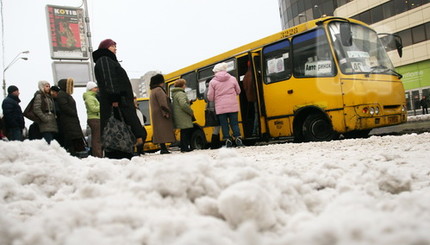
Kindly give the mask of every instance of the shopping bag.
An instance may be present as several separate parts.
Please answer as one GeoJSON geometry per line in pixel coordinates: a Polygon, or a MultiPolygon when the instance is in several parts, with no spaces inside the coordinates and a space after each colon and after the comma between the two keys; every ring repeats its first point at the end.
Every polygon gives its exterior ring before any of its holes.
{"type": "Polygon", "coordinates": [[[130,126],[125,123],[122,114],[118,108],[119,116],[120,114],[120,119],[115,118],[113,110],[103,131],[102,138],[102,144],[103,148],[107,151],[111,150],[112,151],[119,151],[127,153],[133,153],[133,150],[136,139],[134,135],[131,130],[130,126]]]}
{"type": "Polygon", "coordinates": [[[216,111],[209,110],[205,110],[205,126],[220,126],[218,118],[215,112],[216,111]]]}

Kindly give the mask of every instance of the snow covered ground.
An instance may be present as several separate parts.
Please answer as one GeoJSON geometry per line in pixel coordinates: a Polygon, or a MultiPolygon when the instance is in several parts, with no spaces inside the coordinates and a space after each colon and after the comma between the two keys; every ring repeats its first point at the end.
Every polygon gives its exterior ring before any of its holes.
{"type": "Polygon", "coordinates": [[[175,152],[169,155],[149,154],[129,160],[98,159],[91,157],[82,160],[70,156],[55,142],[49,146],[44,141],[0,142],[0,245],[141,245],[289,245],[376,244],[380,245],[407,244],[422,245],[430,243],[430,133],[397,136],[373,136],[367,139],[297,144],[290,143],[232,149],[202,150],[186,153],[175,152]]]}

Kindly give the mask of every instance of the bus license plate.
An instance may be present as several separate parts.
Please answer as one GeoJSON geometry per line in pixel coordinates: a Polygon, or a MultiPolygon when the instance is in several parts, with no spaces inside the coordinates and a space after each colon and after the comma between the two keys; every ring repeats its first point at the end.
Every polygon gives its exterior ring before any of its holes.
{"type": "Polygon", "coordinates": [[[398,116],[391,116],[389,117],[388,118],[388,122],[391,123],[397,123],[399,121],[398,116]]]}

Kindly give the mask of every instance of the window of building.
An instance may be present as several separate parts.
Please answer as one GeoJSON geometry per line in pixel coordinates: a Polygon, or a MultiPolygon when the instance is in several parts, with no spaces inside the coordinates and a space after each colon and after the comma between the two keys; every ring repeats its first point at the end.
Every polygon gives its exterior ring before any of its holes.
{"type": "Polygon", "coordinates": [[[393,0],[385,3],[381,6],[383,11],[383,19],[386,19],[391,17],[395,15],[395,8],[393,0]]]}
{"type": "Polygon", "coordinates": [[[383,20],[383,10],[382,5],[376,7],[371,9],[370,11],[371,15],[372,23],[375,23],[383,20]]]}
{"type": "Polygon", "coordinates": [[[370,11],[365,11],[367,12],[364,12],[360,14],[359,15],[359,19],[364,22],[368,24],[372,24],[372,21],[370,11]]]}
{"type": "Polygon", "coordinates": [[[426,40],[426,36],[425,27],[424,25],[421,25],[414,27],[411,29],[412,35],[412,40],[414,44],[417,43],[421,42],[426,40]]]}
{"type": "Polygon", "coordinates": [[[298,4],[298,12],[299,14],[304,12],[305,10],[305,6],[304,1],[299,1],[298,4]]]}
{"type": "Polygon", "coordinates": [[[291,68],[290,45],[290,41],[287,39],[280,42],[266,46],[263,50],[263,58],[265,73],[265,83],[272,83],[289,79],[291,76],[291,68]]]}
{"type": "Polygon", "coordinates": [[[408,10],[408,6],[407,1],[403,0],[393,0],[394,2],[396,12],[394,13],[399,14],[400,14],[407,11],[408,10]]]}
{"type": "Polygon", "coordinates": [[[296,3],[294,3],[291,5],[292,15],[291,17],[293,18],[297,16],[298,16],[299,12],[298,11],[298,4],[296,3]]]}
{"type": "Polygon", "coordinates": [[[430,40],[430,22],[428,22],[424,24],[425,29],[426,33],[426,39],[429,40],[430,40]]]}
{"type": "Polygon", "coordinates": [[[422,0],[408,0],[408,7],[409,9],[413,9],[422,5],[422,0]]]}
{"type": "Polygon", "coordinates": [[[404,30],[398,33],[399,36],[401,37],[403,46],[405,47],[413,44],[412,38],[411,29],[408,29],[404,30]]]}

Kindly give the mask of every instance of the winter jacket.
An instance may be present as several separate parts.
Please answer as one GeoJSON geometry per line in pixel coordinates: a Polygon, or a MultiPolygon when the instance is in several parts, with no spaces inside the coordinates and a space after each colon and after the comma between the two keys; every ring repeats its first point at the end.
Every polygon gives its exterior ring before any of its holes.
{"type": "Polygon", "coordinates": [[[3,100],[2,104],[3,116],[4,125],[6,130],[16,128],[23,129],[25,126],[24,116],[23,115],[22,110],[19,104],[21,102],[18,96],[12,95],[14,94],[10,94],[3,100]]]}
{"type": "Polygon", "coordinates": [[[428,108],[428,100],[425,98],[424,98],[420,100],[420,106],[424,108],[428,108]]]}
{"type": "Polygon", "coordinates": [[[207,96],[209,101],[215,101],[215,110],[217,115],[221,114],[237,112],[239,111],[239,104],[238,100],[237,95],[239,95],[241,91],[238,82],[235,78],[225,71],[220,71],[215,74],[213,79],[209,82],[209,88],[207,96]]]}
{"type": "Polygon", "coordinates": [[[100,119],[100,104],[96,96],[97,93],[93,91],[88,91],[83,94],[83,99],[85,103],[87,114],[87,119],[100,119]]]}
{"type": "Polygon", "coordinates": [[[156,87],[151,89],[150,98],[150,107],[153,131],[153,143],[168,143],[175,142],[174,130],[173,121],[173,117],[171,109],[171,102],[164,89],[160,87],[156,87]]]}
{"type": "Polygon", "coordinates": [[[83,135],[78,115],[75,101],[71,95],[70,95],[73,91],[73,80],[69,78],[70,79],[61,79],[58,83],[58,85],[61,89],[56,99],[59,109],[57,113],[59,118],[59,127],[61,127],[61,132],[63,132],[65,141],[68,141],[76,139],[82,139],[83,135]]]}
{"type": "Polygon", "coordinates": [[[112,102],[119,102],[119,108],[123,116],[125,123],[129,125],[136,138],[142,138],[146,137],[146,131],[141,125],[135,110],[133,90],[128,76],[126,72],[119,63],[115,54],[107,49],[99,49],[93,52],[93,59],[95,63],[95,75],[99,89],[100,103],[100,115],[101,131],[102,133],[112,112],[112,102]]]}
{"type": "Polygon", "coordinates": [[[54,132],[54,133],[58,132],[58,129],[56,117],[56,111],[54,102],[50,95],[45,93],[39,90],[35,93],[34,97],[33,112],[42,120],[38,122],[39,128],[40,133],[48,132],[54,132]]]}
{"type": "Polygon", "coordinates": [[[193,119],[193,111],[190,106],[190,102],[183,88],[176,87],[171,90],[172,93],[173,117],[175,128],[182,129],[192,128],[193,126],[192,117],[193,119]]]}

